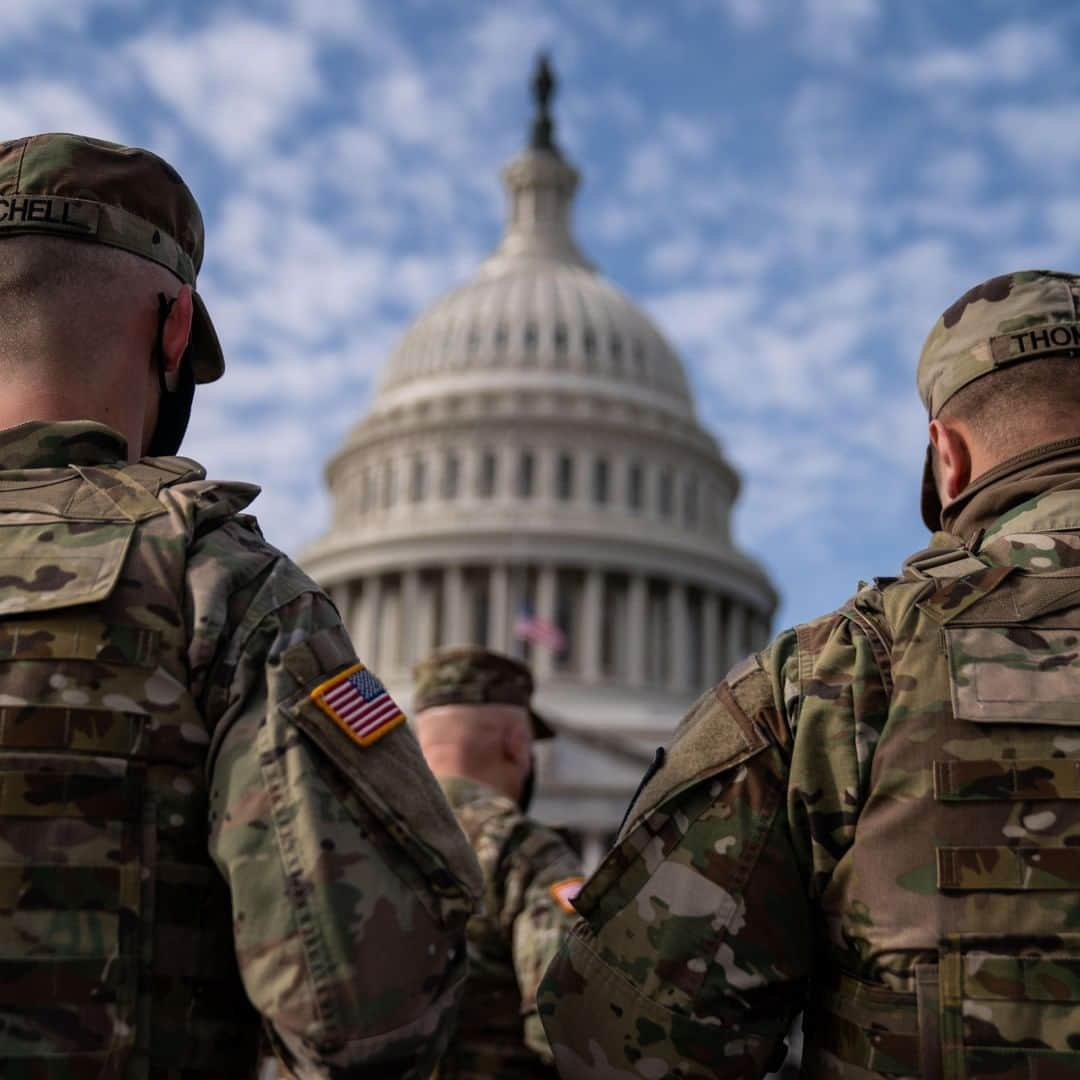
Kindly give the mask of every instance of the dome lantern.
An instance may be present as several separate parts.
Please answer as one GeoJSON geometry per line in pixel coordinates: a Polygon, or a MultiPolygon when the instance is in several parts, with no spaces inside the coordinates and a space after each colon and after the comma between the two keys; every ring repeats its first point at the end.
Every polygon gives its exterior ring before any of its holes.
{"type": "Polygon", "coordinates": [[[573,237],[570,222],[572,203],[580,178],[576,169],[565,160],[555,140],[554,122],[549,107],[556,84],[554,74],[546,57],[541,55],[532,83],[536,110],[531,127],[529,145],[503,169],[503,180],[509,196],[510,212],[506,232],[496,252],[480,269],[480,274],[504,272],[506,260],[518,258],[547,258],[582,267],[590,266],[579,250],[573,237]]]}

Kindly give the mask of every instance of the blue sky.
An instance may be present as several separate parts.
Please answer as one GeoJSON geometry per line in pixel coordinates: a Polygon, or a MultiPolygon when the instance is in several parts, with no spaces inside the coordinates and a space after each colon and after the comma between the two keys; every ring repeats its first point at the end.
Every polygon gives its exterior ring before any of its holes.
{"type": "Polygon", "coordinates": [[[1069,2],[822,0],[692,0],[550,3],[314,0],[164,4],[132,0],[2,0],[0,137],[65,129],[149,146],[171,159],[195,190],[207,217],[208,253],[200,284],[225,346],[229,369],[222,383],[200,389],[186,450],[219,476],[260,481],[265,490],[255,507],[270,538],[293,552],[323,530],[328,514],[321,464],[365,409],[382,362],[413,315],[470,271],[498,240],[504,208],[496,170],[521,146],[529,117],[526,83],[535,51],[549,48],[561,80],[556,106],[560,142],[585,176],[576,211],[577,236],[604,272],[644,305],[681,352],[699,397],[699,412],[744,476],[735,535],[769,567],[784,597],[777,624],[808,618],[843,601],[859,578],[888,573],[927,538],[916,509],[925,426],[912,378],[920,344],[938,314],[973,283],[1007,270],[1038,266],[1077,270],[1080,245],[1080,8],[1069,2]]]}

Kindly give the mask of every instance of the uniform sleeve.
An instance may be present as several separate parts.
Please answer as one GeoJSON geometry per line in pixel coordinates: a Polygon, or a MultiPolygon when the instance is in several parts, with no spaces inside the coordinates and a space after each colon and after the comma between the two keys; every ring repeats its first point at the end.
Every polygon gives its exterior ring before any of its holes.
{"type": "Polygon", "coordinates": [[[584,881],[577,855],[556,832],[531,822],[529,827],[508,861],[506,897],[510,911],[512,949],[515,974],[521,994],[526,1045],[543,1060],[550,1063],[551,1051],[537,1011],[537,994],[541,978],[567,936],[577,917],[570,902],[584,881]]]}
{"type": "Polygon", "coordinates": [[[780,636],[766,652],[739,665],[722,684],[707,693],[684,720],[660,767],[643,785],[615,847],[576,901],[583,917],[541,983],[540,1010],[561,1075],[568,1079],[638,1080],[641,1076],[704,1078],[761,1076],[782,1062],[784,1037],[804,1001],[812,956],[813,905],[852,834],[868,735],[860,729],[879,723],[885,704],[871,649],[845,619],[834,617],[780,636]]]}
{"type": "Polygon", "coordinates": [[[479,890],[478,868],[409,728],[401,724],[368,746],[360,746],[313,703],[312,689],[356,660],[335,609],[321,593],[289,587],[270,575],[249,596],[231,647],[207,681],[225,704],[212,744],[209,852],[231,889],[238,966],[249,998],[267,1021],[276,1050],[297,1078],[350,1075],[361,1065],[364,1076],[400,1079],[428,1076],[449,1038],[465,974],[465,923],[479,890]]]}

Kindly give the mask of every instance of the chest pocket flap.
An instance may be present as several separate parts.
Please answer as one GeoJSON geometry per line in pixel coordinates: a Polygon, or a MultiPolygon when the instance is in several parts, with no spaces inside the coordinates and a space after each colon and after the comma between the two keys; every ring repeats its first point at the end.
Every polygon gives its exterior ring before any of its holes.
{"type": "Polygon", "coordinates": [[[954,627],[946,632],[954,710],[957,717],[982,722],[1026,722],[1076,726],[1080,721],[1080,628],[1047,627],[1014,625],[994,627],[954,627]]]}
{"type": "Polygon", "coordinates": [[[92,522],[56,521],[43,523],[1,525],[0,533],[0,616],[55,610],[101,601],[111,593],[119,577],[135,528],[132,522],[92,522]]]}

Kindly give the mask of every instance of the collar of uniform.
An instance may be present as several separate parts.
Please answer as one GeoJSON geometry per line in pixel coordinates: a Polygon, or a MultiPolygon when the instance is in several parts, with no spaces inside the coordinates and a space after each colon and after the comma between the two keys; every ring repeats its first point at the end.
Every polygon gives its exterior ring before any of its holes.
{"type": "Polygon", "coordinates": [[[13,427],[0,430],[0,470],[19,470],[39,468],[57,468],[74,465],[88,466],[127,461],[127,443],[123,436],[107,426],[91,421],[66,421],[62,422],[33,421],[13,427]]]}
{"type": "Polygon", "coordinates": [[[1015,510],[1030,500],[1051,490],[1064,490],[1080,487],[1080,437],[1073,437],[1035,448],[1001,463],[982,475],[941,512],[943,528],[955,536],[968,540],[995,524],[1002,516],[1015,510]]]}
{"type": "Polygon", "coordinates": [[[508,798],[494,788],[482,782],[470,778],[458,776],[438,776],[438,781],[452,808],[457,809],[467,804],[483,798],[492,798],[505,799],[508,798]]]}

